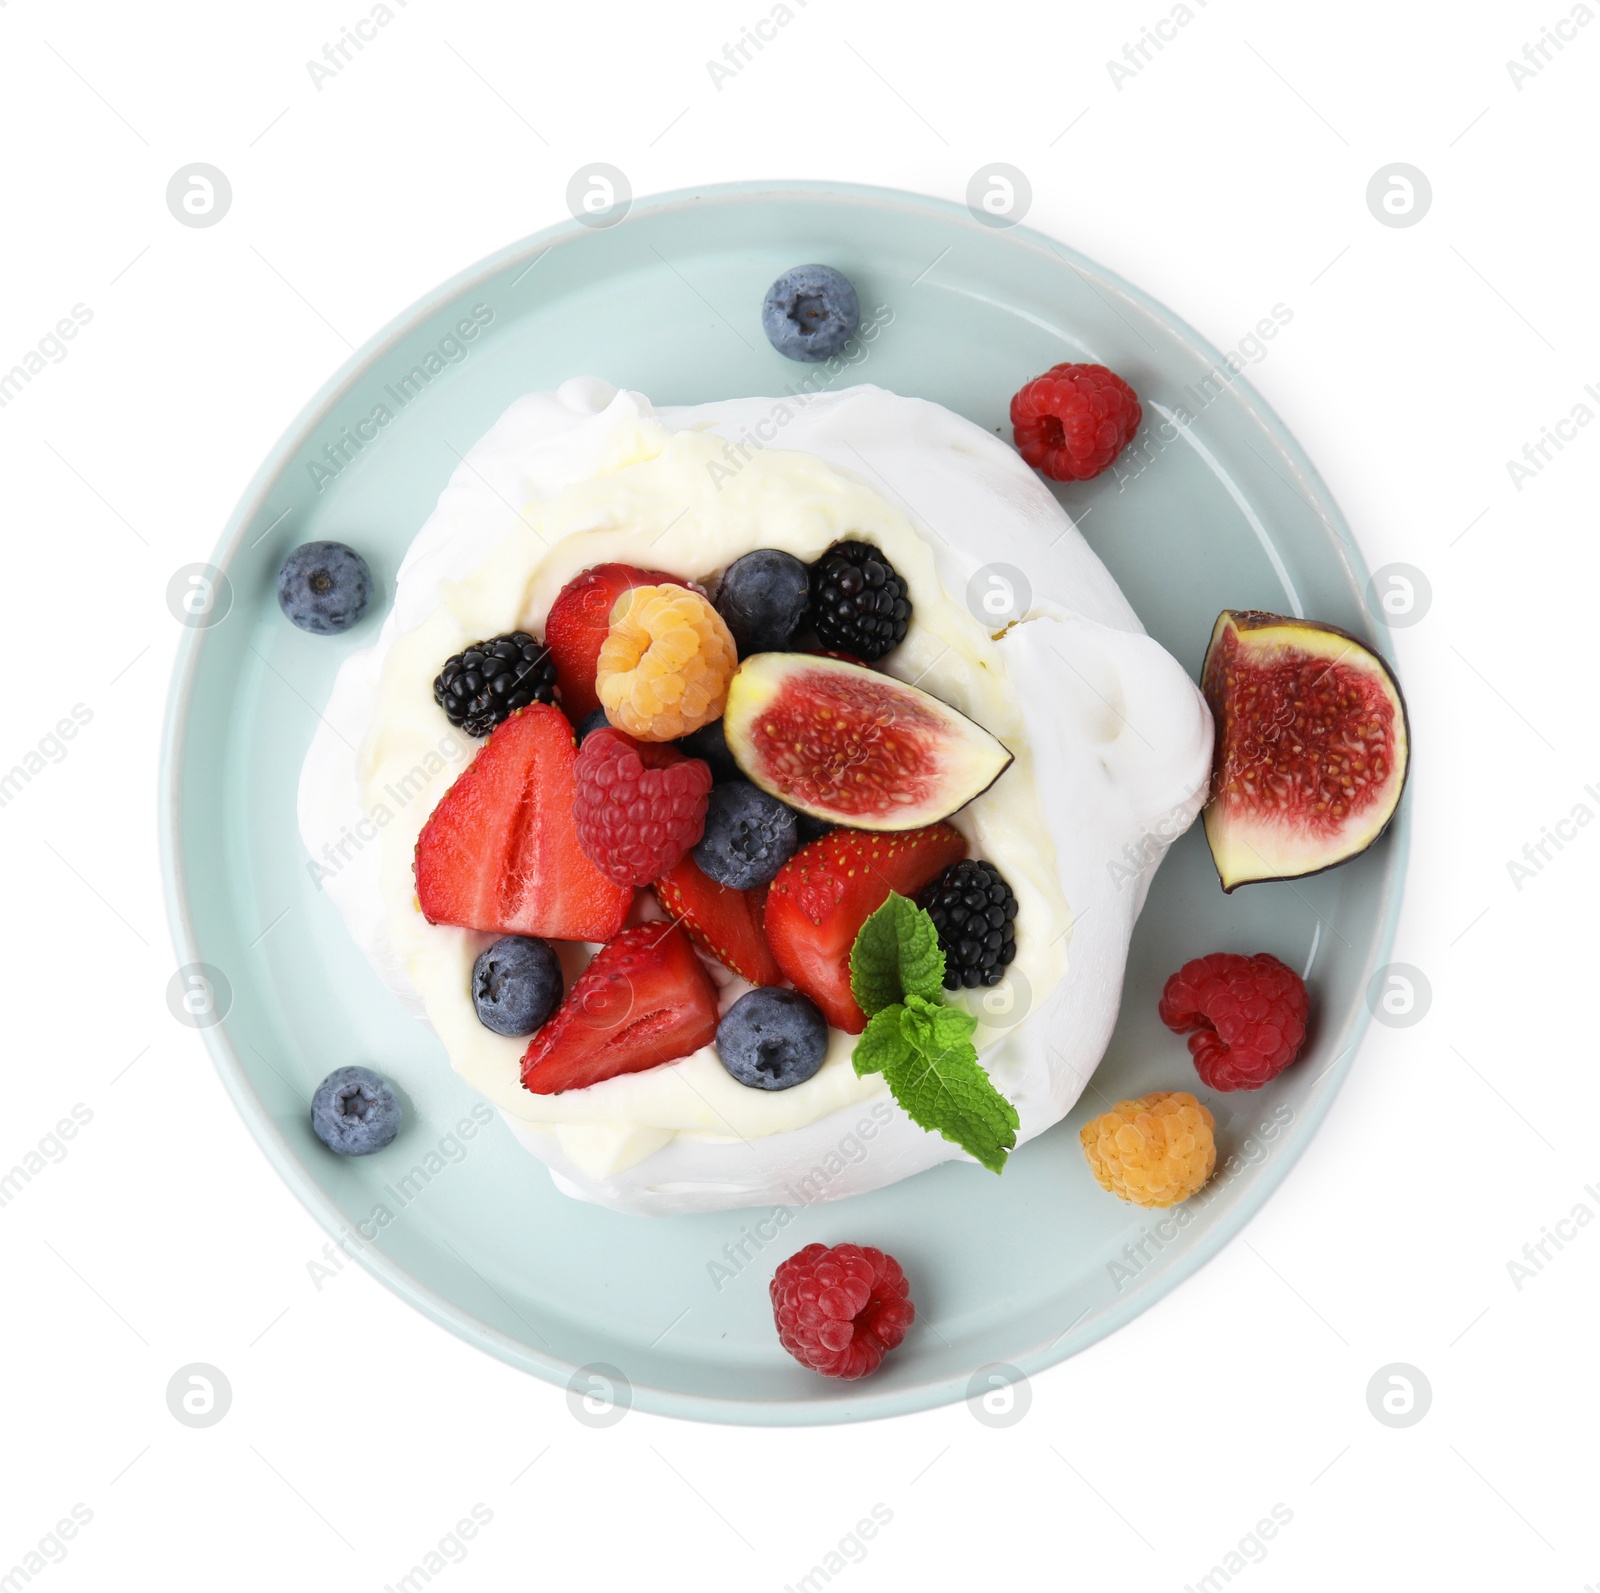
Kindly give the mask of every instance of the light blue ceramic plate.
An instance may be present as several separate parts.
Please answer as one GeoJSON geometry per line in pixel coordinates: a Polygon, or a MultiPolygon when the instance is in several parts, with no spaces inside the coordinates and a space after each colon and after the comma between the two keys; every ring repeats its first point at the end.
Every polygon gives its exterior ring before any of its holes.
{"type": "Polygon", "coordinates": [[[1361,860],[1308,881],[1220,892],[1198,827],[1170,850],[1134,938],[1121,1024],[1079,1110],[1015,1156],[1003,1178],[952,1163],[869,1197],[803,1209],[768,1243],[752,1212],[665,1219],[626,1217],[564,1198],[497,1120],[467,1140],[456,1131],[475,1103],[435,1040],[388,995],[309,876],[294,817],[297,772],[340,660],[375,636],[399,560],[461,456],[516,396],[589,372],[674,404],[779,392],[808,373],[770,350],[758,324],[764,288],[790,264],[829,261],[855,279],[863,304],[894,309],[859,377],[944,404],[997,431],[1019,384],[1060,359],[1103,361],[1129,378],[1156,419],[1180,405],[1198,414],[1189,437],[1166,443],[1124,487],[1107,478],[1061,494],[1153,634],[1193,670],[1223,606],[1305,613],[1385,643],[1355,543],[1309,460],[1245,381],[1217,379],[1224,358],[1157,303],[1069,249],[1027,229],[983,226],[959,206],[886,190],[789,183],[722,187],[642,201],[615,227],[562,226],[515,245],[444,286],[381,333],[312,401],[250,485],[214,556],[228,583],[188,633],[170,699],[162,835],[172,918],[182,960],[222,971],[227,1014],[204,1031],[224,1080],[267,1155],[323,1224],[399,1295],[488,1352],[560,1384],[594,1362],[620,1369],[641,1409],[737,1423],[824,1423],[903,1413],[966,1397],[975,1371],[996,1362],[1032,1373],[1085,1347],[1152,1304],[1223,1246],[1276,1187],[1328,1108],[1367,1021],[1363,991],[1387,955],[1404,873],[1404,823],[1361,860]],[[1093,1184],[1077,1142],[1079,1124],[1110,1101],[1160,1088],[1197,1088],[1186,1050],[1154,1013],[1163,978],[1192,954],[1269,949],[1310,974],[1317,1021],[1305,1057],[1264,1092],[1210,1098],[1225,1164],[1182,1228],[1120,1203],[1093,1184]],[[876,1377],[841,1386],[806,1373],[777,1345],[766,1294],[773,1266],[804,1242],[876,1243],[899,1257],[914,1284],[918,1326],[876,1377]],[[383,589],[367,621],[337,640],[302,635],[279,616],[273,577],[289,547],[314,537],[345,540],[365,552],[383,589]],[[337,1160],[309,1132],[308,1097],[327,1070],[352,1060],[373,1063],[399,1084],[410,1110],[402,1137],[374,1158],[337,1160]],[[442,349],[433,379],[398,404],[404,374],[442,349]],[[360,424],[383,402],[397,418],[364,441],[360,424]],[[482,331],[471,343],[446,341],[476,306],[482,331]],[[749,1258],[730,1279],[712,1276],[730,1246],[749,1258]]]}

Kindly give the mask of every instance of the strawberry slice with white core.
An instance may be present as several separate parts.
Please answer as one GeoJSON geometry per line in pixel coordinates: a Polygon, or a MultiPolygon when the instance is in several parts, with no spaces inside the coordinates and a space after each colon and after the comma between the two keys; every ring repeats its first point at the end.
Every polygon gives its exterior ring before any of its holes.
{"type": "Polygon", "coordinates": [[[608,941],[623,926],[634,892],[606,878],[580,847],[573,817],[575,746],[571,725],[559,709],[539,703],[518,712],[496,727],[474,760],[447,791],[419,834],[414,865],[418,905],[428,922],[495,933],[592,942],[608,941]]]}

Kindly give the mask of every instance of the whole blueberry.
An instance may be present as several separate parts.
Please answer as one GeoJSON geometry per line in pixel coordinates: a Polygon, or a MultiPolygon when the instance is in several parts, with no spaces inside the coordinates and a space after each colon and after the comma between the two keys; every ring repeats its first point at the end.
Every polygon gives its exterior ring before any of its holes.
{"type": "Polygon", "coordinates": [[[317,1088],[311,1104],[311,1125],[316,1135],[329,1149],[341,1155],[356,1156],[371,1154],[387,1146],[396,1136],[401,1125],[401,1108],[392,1086],[376,1072],[362,1066],[345,1066],[332,1071],[317,1088]]]}
{"type": "Polygon", "coordinates": [[[679,739],[676,744],[687,756],[702,759],[710,767],[714,783],[743,779],[742,774],[726,743],[723,721],[718,719],[679,739]]]}
{"type": "Polygon", "coordinates": [[[796,266],[785,272],[769,288],[762,307],[762,326],[773,346],[784,356],[802,362],[820,362],[839,352],[858,329],[859,305],[855,288],[848,278],[833,268],[818,264],[796,266]]]}
{"type": "Polygon", "coordinates": [[[786,1089],[805,1082],[819,1071],[828,1049],[828,1024],[822,1013],[808,998],[794,990],[763,986],[747,993],[734,1003],[719,1023],[716,1039],[719,1058],[730,1075],[744,1085],[765,1090],[786,1089]]]}
{"type": "Polygon", "coordinates": [[[609,720],[604,708],[596,708],[579,723],[576,731],[578,743],[581,744],[591,732],[609,726],[609,720]]]}
{"type": "Polygon", "coordinates": [[[735,560],[725,571],[714,604],[734,638],[740,659],[755,653],[787,650],[809,607],[809,568],[793,555],[776,549],[760,548],[735,560]]]}
{"type": "Polygon", "coordinates": [[[298,627],[313,634],[330,635],[344,632],[360,621],[371,601],[373,585],[370,569],[363,557],[348,545],[333,541],[317,541],[300,545],[291,552],[278,574],[277,595],[282,612],[298,627]]]}
{"type": "Polygon", "coordinates": [[[471,989],[478,1021],[497,1034],[516,1037],[529,1035],[540,1029],[563,998],[564,978],[559,959],[547,941],[535,937],[505,936],[481,952],[473,965],[471,989]]]}
{"type": "Polygon", "coordinates": [[[695,861],[708,877],[733,889],[746,890],[770,882],[798,845],[794,810],[747,781],[735,780],[715,786],[710,794],[702,837],[692,850],[695,861]]]}

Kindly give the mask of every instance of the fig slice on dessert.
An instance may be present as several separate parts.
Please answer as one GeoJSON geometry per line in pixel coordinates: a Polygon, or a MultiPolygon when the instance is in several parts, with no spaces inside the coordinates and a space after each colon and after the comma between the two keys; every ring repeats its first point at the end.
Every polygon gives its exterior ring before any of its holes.
{"type": "Polygon", "coordinates": [[[1204,811],[1205,830],[1223,890],[1256,881],[1296,878],[1328,869],[1365,851],[1384,832],[1398,806],[1408,772],[1409,738],[1404,699],[1386,662],[1358,639],[1332,625],[1256,611],[1223,611],[1214,628],[1202,671],[1202,688],[1215,720],[1215,749],[1210,800],[1204,811]]]}
{"type": "Polygon", "coordinates": [[[863,830],[904,832],[947,818],[993,784],[1014,758],[990,732],[928,693],[862,665],[824,656],[776,652],[753,655],[741,664],[729,685],[724,724],[727,745],[749,780],[798,811],[826,821],[863,830]]]}

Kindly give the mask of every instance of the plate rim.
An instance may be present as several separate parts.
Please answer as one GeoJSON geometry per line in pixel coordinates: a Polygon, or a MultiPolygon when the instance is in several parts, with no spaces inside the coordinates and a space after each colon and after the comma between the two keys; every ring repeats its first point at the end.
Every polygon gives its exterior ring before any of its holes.
{"type": "MultiPolygon", "coordinates": [[[[376,360],[452,300],[534,255],[583,240],[594,229],[572,219],[538,230],[468,265],[407,306],[349,355],[301,408],[251,476],[212,550],[211,563],[225,573],[268,496],[310,436],[376,360]]],[[[1260,1168],[1207,1235],[1170,1260],[1150,1287],[1131,1291],[1084,1325],[1021,1352],[1010,1365],[1030,1377],[1089,1348],[1164,1300],[1237,1237],[1286,1178],[1316,1134],[1352,1067],[1372,1019],[1367,1003],[1358,1001],[1345,1026],[1346,1045],[1301,1111],[1302,1130],[1260,1168]]],[[[656,1415],[740,1426],[822,1426],[903,1416],[971,1398],[972,1374],[859,1394],[777,1400],[715,1395],[630,1383],[630,1406],[656,1415]]],[[[179,966],[203,960],[189,909],[190,886],[183,859],[183,783],[189,713],[206,629],[185,626],[175,656],[162,725],[157,796],[160,864],[168,925],[179,966]]],[[[760,199],[792,199],[912,209],[982,232],[1000,230],[980,222],[960,202],[908,190],[819,179],[778,179],[707,184],[633,198],[626,219],[760,199]]],[[[396,1296],[457,1337],[519,1370],[571,1391],[579,1366],[514,1339],[440,1294],[374,1245],[358,1246],[356,1260],[396,1296]]],[[[267,1112],[226,1032],[225,1022],[198,1031],[228,1094],[273,1169],[334,1240],[348,1231],[348,1221],[267,1112]]],[[[1393,664],[1393,633],[1363,594],[1370,572],[1348,523],[1319,471],[1282,420],[1241,372],[1228,385],[1301,480],[1359,595],[1373,642],[1393,664]]],[[[1181,317],[1119,274],[1044,233],[1017,223],[1003,231],[1116,290],[1158,320],[1216,369],[1227,357],[1181,317]]],[[[1405,892],[1410,848],[1411,804],[1407,793],[1387,830],[1381,914],[1362,988],[1393,950],[1405,892]]]]}

